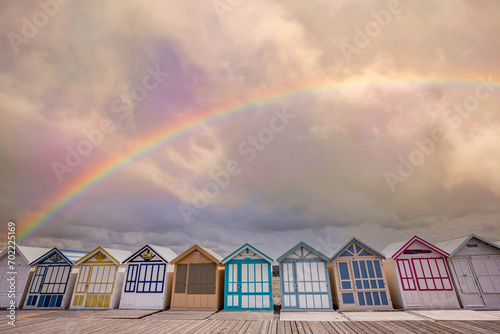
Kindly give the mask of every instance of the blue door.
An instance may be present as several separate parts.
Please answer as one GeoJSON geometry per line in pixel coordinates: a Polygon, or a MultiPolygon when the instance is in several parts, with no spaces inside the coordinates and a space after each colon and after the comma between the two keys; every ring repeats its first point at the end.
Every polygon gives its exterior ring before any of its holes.
{"type": "Polygon", "coordinates": [[[351,261],[339,261],[338,266],[340,281],[340,292],[343,304],[350,304],[360,306],[375,306],[388,305],[388,300],[381,266],[379,260],[353,260],[351,261]]]}
{"type": "Polygon", "coordinates": [[[29,306],[34,306],[42,308],[47,307],[56,308],[61,307],[63,297],[66,290],[67,283],[71,269],[69,265],[41,265],[37,267],[30,288],[28,298],[26,305],[29,306]]]}
{"type": "Polygon", "coordinates": [[[256,260],[238,261],[232,261],[227,264],[226,274],[226,292],[225,309],[242,310],[267,310],[272,309],[272,286],[270,269],[270,264],[265,261],[256,260]]]}

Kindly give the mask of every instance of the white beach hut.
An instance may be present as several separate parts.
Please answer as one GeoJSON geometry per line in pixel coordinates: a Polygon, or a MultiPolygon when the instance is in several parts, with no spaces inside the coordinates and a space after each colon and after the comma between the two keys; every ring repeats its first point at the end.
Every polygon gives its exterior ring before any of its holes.
{"type": "Polygon", "coordinates": [[[178,255],[168,248],[152,245],[146,245],[122,262],[126,265],[126,273],[120,303],[120,308],[151,309],[167,309],[170,305],[171,293],[174,269],[174,265],[169,263],[178,255]]]}
{"type": "Polygon", "coordinates": [[[446,252],[417,236],[415,236],[409,240],[393,243],[387,246],[382,252],[387,257],[384,263],[384,268],[386,275],[393,304],[396,307],[407,309],[416,308],[458,308],[460,307],[451,279],[446,261],[449,256],[446,252]]]}
{"type": "Polygon", "coordinates": [[[10,306],[13,299],[15,302],[15,307],[18,308],[22,306],[24,302],[25,293],[25,289],[32,273],[30,273],[30,263],[51,249],[45,248],[22,246],[17,245],[15,249],[11,248],[6,249],[0,253],[0,308],[6,308],[10,306]],[[14,293],[15,298],[8,297],[14,293]],[[13,291],[10,286],[14,287],[15,292],[9,292],[13,291]],[[14,281],[8,279],[14,276],[14,281]],[[15,282],[15,284],[11,284],[11,282],[15,282]]]}
{"type": "Polygon", "coordinates": [[[500,308],[500,245],[496,244],[476,235],[473,234],[469,235],[439,242],[435,245],[451,255],[447,260],[452,274],[461,305],[465,308],[500,308]]]}

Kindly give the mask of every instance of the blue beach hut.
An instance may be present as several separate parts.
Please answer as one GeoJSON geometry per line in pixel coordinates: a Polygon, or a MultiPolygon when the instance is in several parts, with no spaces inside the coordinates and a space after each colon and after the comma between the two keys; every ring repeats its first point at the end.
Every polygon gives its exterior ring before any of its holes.
{"type": "Polygon", "coordinates": [[[52,308],[68,308],[72,294],[72,289],[76,280],[76,274],[71,273],[72,267],[75,262],[86,254],[86,252],[54,248],[30,263],[33,273],[23,308],[25,309],[52,308]]]}
{"type": "Polygon", "coordinates": [[[327,263],[328,264],[330,258],[302,241],[277,259],[280,266],[281,305],[283,310],[327,310],[333,308],[331,294],[327,263]]]}

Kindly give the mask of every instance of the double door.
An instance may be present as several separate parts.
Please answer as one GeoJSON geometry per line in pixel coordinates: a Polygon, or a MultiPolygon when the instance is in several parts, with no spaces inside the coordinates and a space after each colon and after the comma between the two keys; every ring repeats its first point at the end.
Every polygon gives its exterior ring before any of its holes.
{"type": "Polygon", "coordinates": [[[290,262],[284,262],[281,264],[282,304],[282,309],[331,309],[332,305],[331,296],[328,279],[328,274],[327,263],[323,261],[294,261],[290,262]]]}
{"type": "Polygon", "coordinates": [[[452,261],[459,287],[462,293],[462,300],[465,307],[485,307],[485,295],[492,294],[500,294],[500,256],[475,256],[468,258],[453,258],[452,261]]]}
{"type": "Polygon", "coordinates": [[[228,263],[226,271],[226,292],[225,309],[242,310],[265,310],[272,309],[272,284],[270,272],[270,263],[263,261],[244,261],[240,262],[228,263]]]}
{"type": "Polygon", "coordinates": [[[73,301],[73,306],[79,306],[95,308],[107,308],[110,306],[110,302],[113,291],[115,280],[117,266],[113,264],[111,265],[82,265],[79,274],[75,289],[75,295],[73,301]]]}
{"type": "Polygon", "coordinates": [[[389,306],[389,302],[384,277],[379,259],[369,260],[356,260],[339,261],[337,264],[338,270],[340,297],[342,304],[364,307],[389,306]]]}

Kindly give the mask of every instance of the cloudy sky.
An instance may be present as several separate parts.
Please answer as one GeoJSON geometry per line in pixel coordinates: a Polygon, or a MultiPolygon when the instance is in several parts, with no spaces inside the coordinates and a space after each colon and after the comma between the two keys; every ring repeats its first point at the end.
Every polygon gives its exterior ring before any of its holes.
{"type": "Polygon", "coordinates": [[[255,1],[243,0],[153,1],[41,1],[8,1],[0,4],[0,157],[0,221],[15,220],[20,234],[39,224],[41,228],[19,242],[25,245],[90,250],[99,245],[134,250],[149,242],[181,252],[195,243],[212,248],[224,256],[247,241],[275,258],[302,240],[329,254],[354,234],[380,250],[388,243],[418,235],[432,242],[471,233],[500,241],[500,38],[499,1],[467,1],[255,1]],[[103,178],[103,164],[114,157],[131,158],[120,168],[111,168],[103,178]],[[79,184],[68,206],[62,204],[69,186],[79,184]]]}

